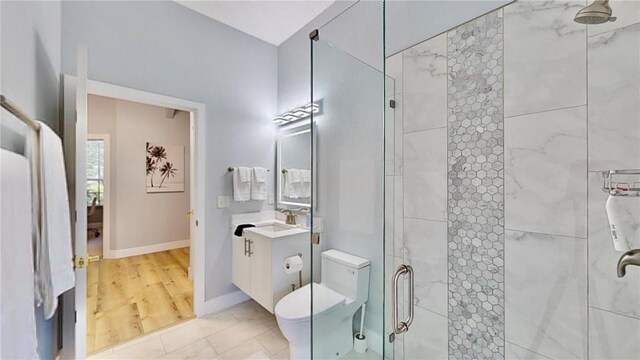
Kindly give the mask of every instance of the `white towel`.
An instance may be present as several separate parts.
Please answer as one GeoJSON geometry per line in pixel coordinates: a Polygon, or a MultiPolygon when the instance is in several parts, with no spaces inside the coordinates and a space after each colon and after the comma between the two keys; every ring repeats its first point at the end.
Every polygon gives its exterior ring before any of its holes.
{"type": "Polygon", "coordinates": [[[284,175],[284,196],[291,199],[299,198],[299,192],[300,188],[299,184],[300,178],[299,174],[299,170],[293,169],[288,169],[284,175]],[[297,173],[297,178],[296,176],[297,173]]]}
{"type": "Polygon", "coordinates": [[[235,201],[246,201],[250,200],[251,194],[251,169],[247,167],[238,167],[234,169],[233,176],[233,195],[235,201]]]}
{"type": "Polygon", "coordinates": [[[251,200],[267,200],[267,169],[260,167],[254,167],[253,170],[252,188],[251,193],[251,200]]]}
{"type": "Polygon", "coordinates": [[[36,175],[39,173],[40,159],[40,146],[38,134],[34,131],[28,131],[27,144],[25,151],[26,155],[29,160],[31,173],[31,192],[33,195],[31,199],[32,203],[32,241],[34,254],[35,274],[33,279],[34,283],[36,305],[39,306],[42,302],[42,295],[40,292],[38,277],[40,262],[40,254],[41,256],[40,245],[41,234],[39,220],[41,212],[40,205],[40,196],[39,181],[36,175]]]}
{"type": "Polygon", "coordinates": [[[301,198],[302,196],[302,181],[301,170],[297,169],[291,169],[292,177],[292,185],[294,189],[294,197],[292,198],[301,198]]]}
{"type": "Polygon", "coordinates": [[[0,150],[1,154],[0,185],[1,198],[0,236],[1,274],[0,291],[2,295],[0,315],[0,359],[38,359],[35,319],[34,312],[34,274],[31,227],[33,220],[31,209],[30,169],[28,161],[23,157],[5,150],[0,150]]]}
{"type": "Polygon", "coordinates": [[[311,171],[309,170],[300,170],[301,180],[301,185],[300,198],[307,198],[311,197],[311,171]]]}
{"type": "Polygon", "coordinates": [[[40,177],[41,221],[41,237],[39,249],[39,265],[37,269],[37,279],[43,303],[45,319],[50,319],[56,311],[58,296],[75,286],[75,275],[73,267],[73,257],[71,239],[71,228],[69,203],[62,143],[59,137],[45,124],[40,122],[40,177]]]}
{"type": "Polygon", "coordinates": [[[242,182],[246,182],[251,181],[251,168],[247,167],[238,167],[238,169],[241,183],[242,182]]]}
{"type": "Polygon", "coordinates": [[[293,184],[301,182],[301,175],[300,170],[296,169],[291,169],[290,172],[291,172],[292,180],[293,184]]]}

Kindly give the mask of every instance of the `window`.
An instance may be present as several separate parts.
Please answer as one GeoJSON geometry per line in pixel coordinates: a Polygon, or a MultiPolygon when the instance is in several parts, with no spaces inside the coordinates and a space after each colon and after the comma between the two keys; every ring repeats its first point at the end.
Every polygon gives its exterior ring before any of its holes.
{"type": "Polygon", "coordinates": [[[86,167],[87,175],[87,206],[91,206],[93,199],[97,199],[96,205],[103,205],[104,199],[104,140],[87,140],[87,169],[86,167]]]}

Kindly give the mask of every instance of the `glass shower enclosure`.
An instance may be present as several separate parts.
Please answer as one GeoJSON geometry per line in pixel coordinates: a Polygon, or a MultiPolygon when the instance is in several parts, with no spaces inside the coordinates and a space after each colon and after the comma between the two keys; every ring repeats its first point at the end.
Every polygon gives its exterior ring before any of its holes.
{"type": "Polygon", "coordinates": [[[366,337],[369,358],[408,359],[640,359],[640,270],[629,266],[623,278],[618,276],[618,262],[627,250],[640,248],[640,123],[640,1],[609,1],[616,21],[588,25],[573,19],[588,4],[584,1],[468,1],[401,1],[393,2],[359,2],[310,35],[311,102],[322,103],[322,113],[314,115],[311,122],[313,247],[311,350],[312,358],[361,358],[359,332],[366,337]],[[325,289],[337,288],[346,300],[338,318],[325,317],[334,309],[325,289]],[[617,229],[625,238],[614,246],[609,221],[615,212],[617,229]],[[348,24],[367,24],[357,36],[344,30],[348,24]],[[342,253],[350,255],[341,268],[334,266],[342,253]],[[346,322],[350,324],[347,337],[340,330],[346,322]],[[364,283],[367,297],[361,296],[364,283]]]}
{"type": "Polygon", "coordinates": [[[322,219],[319,243],[310,246],[322,248],[322,255],[314,257],[314,270],[312,288],[312,306],[314,314],[328,312],[322,299],[327,287],[348,296],[341,315],[313,316],[311,328],[313,359],[352,358],[354,336],[350,329],[365,326],[364,336],[376,336],[377,346],[382,346],[382,335],[384,331],[384,225],[384,195],[383,190],[384,150],[380,145],[384,141],[382,100],[384,92],[383,73],[341,50],[319,35],[311,40],[313,102],[322,103],[322,115],[314,115],[312,122],[313,164],[313,180],[314,194],[312,208],[314,219],[322,219]],[[336,250],[347,256],[354,256],[364,265],[336,267],[332,259],[327,259],[328,250],[336,250]],[[361,325],[363,313],[365,325],[361,325]],[[344,327],[349,333],[340,331],[344,327]]]}

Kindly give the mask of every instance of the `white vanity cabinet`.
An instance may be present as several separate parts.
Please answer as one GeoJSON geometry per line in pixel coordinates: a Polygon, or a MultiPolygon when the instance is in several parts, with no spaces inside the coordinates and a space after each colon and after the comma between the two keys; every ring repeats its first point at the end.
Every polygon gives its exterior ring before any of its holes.
{"type": "Polygon", "coordinates": [[[251,259],[246,252],[248,248],[248,238],[234,236],[232,244],[232,283],[235,285],[247,294],[251,292],[251,259]]]}
{"type": "Polygon", "coordinates": [[[304,265],[302,273],[303,285],[309,282],[310,276],[310,244],[309,231],[277,222],[272,222],[265,224],[259,224],[254,228],[248,228],[244,230],[243,237],[233,237],[232,282],[239,288],[273,314],[275,306],[280,299],[292,291],[294,285],[296,290],[299,286],[299,273],[285,274],[283,267],[284,259],[301,253],[304,265]]]}

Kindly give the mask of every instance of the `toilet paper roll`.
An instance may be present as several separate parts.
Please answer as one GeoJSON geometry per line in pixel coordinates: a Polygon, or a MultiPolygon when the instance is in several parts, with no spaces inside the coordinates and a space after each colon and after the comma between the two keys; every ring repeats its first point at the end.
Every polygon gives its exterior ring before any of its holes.
{"type": "Polygon", "coordinates": [[[296,273],[303,270],[303,262],[301,256],[297,255],[286,258],[285,261],[284,259],[283,266],[284,272],[287,274],[291,274],[296,273]]]}

